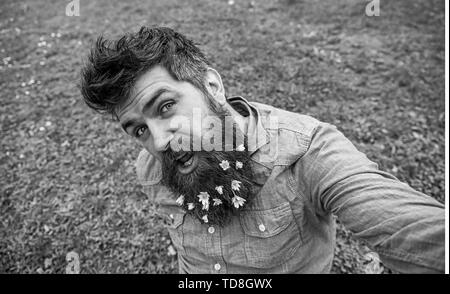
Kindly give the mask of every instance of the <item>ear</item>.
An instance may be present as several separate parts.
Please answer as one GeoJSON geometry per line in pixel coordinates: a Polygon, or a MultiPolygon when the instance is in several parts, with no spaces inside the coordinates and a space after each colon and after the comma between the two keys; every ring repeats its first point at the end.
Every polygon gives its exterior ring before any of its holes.
{"type": "Polygon", "coordinates": [[[215,101],[221,105],[224,105],[226,101],[224,88],[221,77],[218,72],[214,69],[212,68],[208,68],[206,74],[205,83],[206,81],[206,87],[211,96],[213,97],[215,101]]]}

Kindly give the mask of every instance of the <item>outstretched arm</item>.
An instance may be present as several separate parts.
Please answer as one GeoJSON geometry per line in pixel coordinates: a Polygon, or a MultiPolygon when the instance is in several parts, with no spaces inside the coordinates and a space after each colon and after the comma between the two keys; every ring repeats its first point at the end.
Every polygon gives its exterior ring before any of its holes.
{"type": "Polygon", "coordinates": [[[445,227],[444,206],[434,199],[413,189],[390,174],[379,170],[377,164],[369,160],[363,153],[359,152],[349,140],[333,126],[328,124],[320,124],[316,129],[308,150],[296,163],[294,170],[294,177],[298,181],[298,189],[314,206],[317,214],[335,214],[345,227],[352,231],[356,237],[363,239],[379,254],[384,264],[391,269],[404,273],[435,273],[444,272],[445,262],[445,227]]]}

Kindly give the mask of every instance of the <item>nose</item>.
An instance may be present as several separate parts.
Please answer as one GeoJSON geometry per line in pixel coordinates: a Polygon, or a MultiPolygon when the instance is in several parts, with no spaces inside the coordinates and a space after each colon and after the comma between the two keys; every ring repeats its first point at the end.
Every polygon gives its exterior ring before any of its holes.
{"type": "Polygon", "coordinates": [[[154,150],[158,152],[162,152],[168,149],[170,145],[170,144],[171,139],[172,141],[173,135],[170,131],[165,129],[164,126],[156,124],[148,124],[148,126],[151,136],[153,139],[153,144],[154,150]]]}

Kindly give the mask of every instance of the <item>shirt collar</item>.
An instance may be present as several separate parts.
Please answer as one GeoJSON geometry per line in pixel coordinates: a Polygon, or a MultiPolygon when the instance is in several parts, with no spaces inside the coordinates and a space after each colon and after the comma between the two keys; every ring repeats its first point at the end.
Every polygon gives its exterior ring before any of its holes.
{"type": "Polygon", "coordinates": [[[234,97],[227,98],[227,100],[233,108],[243,116],[247,116],[249,120],[248,123],[247,135],[248,143],[248,151],[252,154],[257,151],[263,146],[269,142],[269,135],[267,131],[264,127],[262,122],[263,118],[260,113],[258,109],[253,106],[244,98],[240,96],[232,96],[234,97]]]}

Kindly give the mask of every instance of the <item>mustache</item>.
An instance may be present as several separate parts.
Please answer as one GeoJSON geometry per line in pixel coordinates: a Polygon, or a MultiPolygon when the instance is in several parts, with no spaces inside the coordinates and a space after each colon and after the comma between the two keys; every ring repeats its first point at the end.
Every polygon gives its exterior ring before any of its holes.
{"type": "MultiPolygon", "coordinates": [[[[200,150],[194,148],[193,138],[191,137],[189,141],[189,148],[184,148],[182,147],[176,148],[180,150],[173,150],[170,143],[166,150],[161,152],[162,158],[170,162],[174,162],[178,159],[186,155],[191,156],[195,154],[213,154],[236,153],[238,146],[244,146],[244,150],[248,150],[248,137],[244,134],[242,134],[242,137],[239,141],[234,132],[233,136],[233,140],[231,142],[227,142],[224,137],[222,137],[221,143],[218,147],[219,149],[208,150],[208,151],[202,149],[200,150]]],[[[221,135],[225,137],[225,132],[221,135]]]]}
{"type": "Polygon", "coordinates": [[[185,151],[181,150],[179,151],[175,151],[170,148],[169,148],[161,153],[161,157],[167,162],[175,163],[176,161],[186,155],[190,155],[189,156],[196,154],[194,153],[199,153],[203,151],[185,151]]]}

